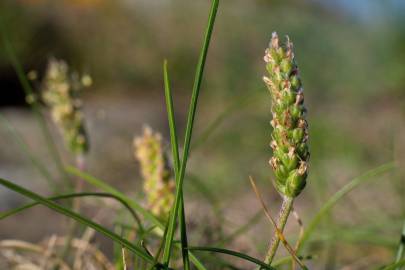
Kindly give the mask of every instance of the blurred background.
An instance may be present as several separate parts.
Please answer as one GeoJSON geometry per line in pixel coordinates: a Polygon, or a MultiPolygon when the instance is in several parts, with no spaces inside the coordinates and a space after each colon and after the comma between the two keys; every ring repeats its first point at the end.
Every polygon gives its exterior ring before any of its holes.
{"type": "MultiPolygon", "coordinates": [[[[305,0],[282,1],[276,0],[223,0],[220,4],[200,97],[185,188],[186,208],[192,245],[214,244],[250,220],[262,210],[248,182],[249,174],[255,178],[273,214],[277,211],[281,199],[271,184],[272,172],[267,160],[271,157],[270,140],[270,96],[261,79],[265,72],[263,56],[272,32],[277,31],[280,36],[289,35],[293,42],[304,85],[310,131],[311,161],[307,187],[297,200],[296,208],[305,225],[330,196],[351,179],[374,167],[393,160],[402,164],[398,170],[359,187],[338,204],[313,235],[304,253],[315,257],[308,263],[315,269],[364,269],[391,262],[395,254],[405,213],[404,157],[405,153],[405,2],[400,0],[305,0]]],[[[163,59],[168,59],[179,132],[182,137],[195,68],[211,1],[162,0],[158,1],[136,0],[1,0],[0,5],[0,18],[25,72],[37,70],[40,82],[50,56],[66,60],[72,69],[92,75],[94,85],[84,92],[84,110],[91,146],[88,162],[88,171],[122,190],[131,192],[142,200],[142,184],[137,164],[133,157],[132,138],[141,133],[145,124],[162,133],[170,153],[167,119],[164,99],[162,69],[163,59]]],[[[57,178],[57,171],[46,149],[44,140],[34,116],[25,101],[24,93],[3,44],[0,51],[0,111],[14,128],[20,132],[32,151],[41,158],[57,178]]],[[[0,239],[22,239],[36,242],[53,233],[64,234],[67,223],[60,217],[41,206],[0,222],[0,239]]],[[[0,127],[0,175],[43,194],[51,194],[48,187],[3,123],[0,127]]],[[[273,230],[267,220],[261,216],[253,220],[249,229],[225,246],[262,258],[273,230]]],[[[26,200],[4,188],[0,188],[0,211],[18,206],[26,200]]],[[[286,232],[287,238],[296,241],[299,229],[292,217],[286,232]]],[[[54,136],[67,164],[72,163],[56,129],[54,136]]],[[[97,204],[87,208],[89,216],[96,214],[97,204]]],[[[110,243],[104,239],[103,244],[108,252],[110,243]]],[[[245,263],[233,261],[244,270],[245,263]]],[[[34,82],[34,88],[39,89],[40,85],[34,82]]]]}

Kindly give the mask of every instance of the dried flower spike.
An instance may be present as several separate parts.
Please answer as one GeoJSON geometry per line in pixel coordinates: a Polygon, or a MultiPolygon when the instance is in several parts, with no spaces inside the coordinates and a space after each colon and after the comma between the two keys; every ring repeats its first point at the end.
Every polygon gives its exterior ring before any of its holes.
{"type": "Polygon", "coordinates": [[[298,196],[305,186],[306,182],[309,156],[308,143],[308,126],[305,118],[306,112],[304,105],[304,98],[302,85],[299,76],[299,71],[294,59],[293,45],[287,35],[285,44],[280,46],[278,34],[274,32],[268,49],[266,49],[264,59],[269,76],[262,77],[270,92],[272,100],[272,105],[271,110],[273,118],[271,124],[273,128],[272,139],[270,145],[273,150],[273,156],[270,160],[270,164],[274,171],[276,179],[275,184],[278,191],[285,196],[292,198],[298,196]]]}
{"type": "Polygon", "coordinates": [[[169,212],[173,203],[174,199],[175,182],[172,176],[169,168],[167,159],[164,153],[162,145],[162,139],[160,133],[154,133],[149,127],[145,127],[142,137],[136,137],[134,140],[135,157],[140,162],[141,172],[144,182],[144,190],[146,194],[149,209],[157,216],[165,219],[169,212]]]}
{"type": "Polygon", "coordinates": [[[88,81],[90,80],[88,75],[83,76],[83,78],[79,78],[78,73],[69,73],[68,65],[62,60],[57,60],[52,58],[49,62],[43,84],[43,100],[50,108],[53,121],[59,126],[69,150],[76,154],[85,154],[88,150],[88,139],[85,130],[82,108],[82,103],[80,96],[82,89],[86,86],[82,81],[84,77],[88,81]]]}

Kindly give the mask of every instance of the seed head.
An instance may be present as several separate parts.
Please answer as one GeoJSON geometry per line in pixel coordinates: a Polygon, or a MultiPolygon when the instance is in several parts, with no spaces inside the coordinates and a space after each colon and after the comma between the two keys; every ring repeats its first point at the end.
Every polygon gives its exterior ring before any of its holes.
{"type": "MultiPolygon", "coordinates": [[[[42,95],[44,102],[50,107],[52,119],[61,131],[68,149],[75,154],[85,154],[88,150],[88,139],[85,130],[84,119],[82,111],[82,102],[80,98],[80,95],[85,85],[79,77],[77,73],[69,73],[68,65],[62,60],[57,60],[53,58],[49,61],[43,83],[42,95]]],[[[82,78],[88,78],[85,80],[90,80],[88,75],[86,75],[82,78]]]]}
{"type": "Polygon", "coordinates": [[[142,136],[134,138],[134,152],[135,158],[140,162],[141,172],[144,182],[144,190],[146,194],[149,209],[157,216],[166,219],[174,200],[174,196],[175,182],[171,174],[167,159],[164,153],[162,145],[162,139],[160,133],[154,133],[149,127],[145,127],[142,136]]]}
{"type": "Polygon", "coordinates": [[[280,45],[278,35],[274,31],[268,48],[266,49],[264,59],[268,73],[263,79],[271,95],[272,100],[272,104],[271,108],[272,116],[271,124],[273,128],[272,139],[270,145],[273,150],[273,156],[270,160],[270,164],[275,174],[275,185],[278,191],[282,194],[289,197],[294,197],[298,196],[305,186],[308,172],[308,163],[309,157],[308,142],[308,125],[305,118],[306,114],[306,110],[304,106],[304,95],[298,68],[295,62],[293,49],[293,45],[287,36],[285,44],[280,45]]]}

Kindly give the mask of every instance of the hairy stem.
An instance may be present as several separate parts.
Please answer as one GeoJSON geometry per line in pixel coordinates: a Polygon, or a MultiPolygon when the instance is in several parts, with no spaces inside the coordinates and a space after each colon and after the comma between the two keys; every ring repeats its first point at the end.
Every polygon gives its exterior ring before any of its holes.
{"type": "MultiPolygon", "coordinates": [[[[287,222],[288,218],[293,206],[293,198],[288,197],[284,196],[283,201],[279,214],[277,222],[277,227],[282,233],[287,222]]],[[[272,238],[272,240],[267,254],[265,260],[266,263],[270,265],[277,251],[280,242],[280,238],[279,238],[277,233],[275,232],[272,238]]]]}

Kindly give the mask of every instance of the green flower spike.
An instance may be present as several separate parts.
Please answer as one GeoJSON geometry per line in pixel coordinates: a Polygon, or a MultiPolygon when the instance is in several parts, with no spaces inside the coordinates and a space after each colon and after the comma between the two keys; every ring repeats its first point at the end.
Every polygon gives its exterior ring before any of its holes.
{"type": "Polygon", "coordinates": [[[86,153],[88,150],[88,139],[85,130],[83,113],[82,112],[82,102],[80,98],[80,95],[83,88],[91,85],[91,79],[87,74],[81,78],[75,73],[70,74],[66,63],[61,60],[51,59],[48,64],[47,71],[43,83],[43,92],[42,96],[45,103],[50,107],[52,119],[61,131],[68,149],[75,154],[81,155],[86,153]]]}
{"type": "Polygon", "coordinates": [[[141,172],[144,182],[144,190],[147,197],[148,207],[152,213],[161,218],[166,220],[174,200],[175,182],[171,174],[167,159],[164,153],[162,143],[162,139],[160,133],[155,133],[148,127],[145,126],[143,136],[134,138],[135,157],[140,163],[141,172]]]}
{"type": "Polygon", "coordinates": [[[274,32],[268,49],[266,49],[264,59],[269,76],[262,77],[270,92],[272,100],[272,105],[271,110],[273,118],[271,124],[273,128],[272,139],[270,145],[273,150],[273,156],[269,162],[275,173],[275,185],[278,191],[283,195],[292,198],[298,196],[305,186],[308,170],[308,162],[310,154],[308,148],[308,126],[305,118],[306,112],[304,105],[304,98],[302,85],[299,76],[299,71],[294,59],[293,45],[287,35],[286,43],[280,46],[278,35],[274,32]]]}

